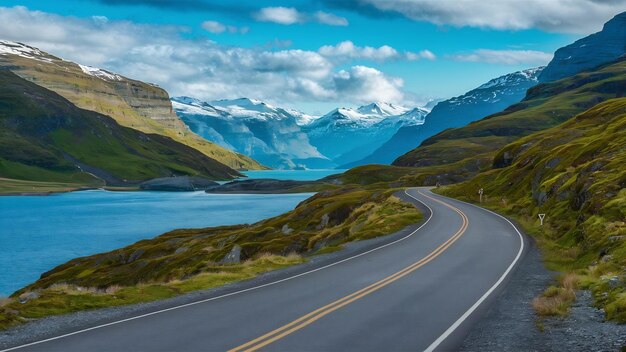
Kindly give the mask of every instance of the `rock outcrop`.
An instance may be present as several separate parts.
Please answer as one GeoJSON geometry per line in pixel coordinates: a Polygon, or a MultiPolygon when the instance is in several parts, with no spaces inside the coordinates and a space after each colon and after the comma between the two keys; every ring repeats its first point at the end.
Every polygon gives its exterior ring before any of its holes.
{"type": "Polygon", "coordinates": [[[612,62],[623,56],[626,52],[626,11],[616,16],[605,24],[601,31],[583,38],[571,44],[561,48],[556,51],[553,59],[542,72],[539,77],[539,82],[548,82],[575,75],[575,74],[598,67],[598,66],[612,62]]]}

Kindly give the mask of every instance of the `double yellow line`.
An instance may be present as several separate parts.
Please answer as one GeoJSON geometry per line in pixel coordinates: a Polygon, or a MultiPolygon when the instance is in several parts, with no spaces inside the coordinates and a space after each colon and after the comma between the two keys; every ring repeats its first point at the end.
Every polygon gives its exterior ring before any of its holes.
{"type": "Polygon", "coordinates": [[[434,201],[442,204],[458,213],[462,219],[462,226],[455,234],[425,257],[403,269],[375,283],[309,313],[279,328],[269,332],[255,339],[229,350],[229,352],[250,351],[255,351],[307,326],[325,316],[355,301],[380,289],[409,274],[437,257],[461,237],[464,233],[469,225],[469,221],[466,215],[459,209],[447,203],[424,194],[418,191],[421,195],[434,201]]]}

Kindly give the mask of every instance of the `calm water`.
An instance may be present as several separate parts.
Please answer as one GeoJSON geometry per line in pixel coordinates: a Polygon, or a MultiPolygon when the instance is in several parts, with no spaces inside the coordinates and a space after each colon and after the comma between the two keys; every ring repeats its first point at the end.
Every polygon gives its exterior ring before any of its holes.
{"type": "Polygon", "coordinates": [[[250,178],[265,178],[289,180],[300,180],[304,181],[317,180],[333,174],[339,174],[344,172],[347,170],[335,169],[318,169],[314,170],[272,170],[250,171],[242,172],[250,178]]]}
{"type": "Polygon", "coordinates": [[[266,195],[217,195],[200,192],[129,192],[84,191],[48,196],[0,196],[0,296],[7,295],[37,279],[40,274],[70,259],[114,249],[179,228],[191,228],[254,222],[289,211],[312,194],[266,195]]]}

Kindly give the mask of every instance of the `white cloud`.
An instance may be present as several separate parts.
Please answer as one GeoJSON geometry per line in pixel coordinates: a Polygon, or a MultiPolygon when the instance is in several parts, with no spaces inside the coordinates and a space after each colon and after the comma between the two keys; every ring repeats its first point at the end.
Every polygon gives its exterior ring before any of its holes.
{"type": "MultiPolygon", "coordinates": [[[[341,101],[359,103],[374,99],[398,102],[409,94],[402,90],[402,80],[389,76],[378,70],[362,66],[355,66],[342,71],[337,68],[338,63],[316,51],[260,47],[250,48],[223,46],[206,39],[186,39],[181,36],[185,29],[177,27],[136,24],[126,21],[82,19],[28,10],[23,7],[6,8],[0,7],[0,38],[23,42],[69,60],[97,67],[101,67],[126,76],[160,85],[173,95],[189,95],[208,100],[246,96],[280,104],[299,102],[341,101]]],[[[383,56],[395,51],[389,48],[365,50],[371,56],[373,52],[383,56]]],[[[209,28],[220,31],[222,27],[211,24],[209,28]]],[[[341,62],[350,67],[349,60],[341,62]]]]}
{"type": "Polygon", "coordinates": [[[304,13],[292,7],[285,7],[279,6],[277,7],[266,7],[259,10],[259,11],[253,15],[256,20],[264,22],[271,22],[284,25],[291,25],[300,23],[313,22],[334,26],[346,26],[349,24],[347,19],[333,14],[321,11],[318,11],[312,14],[304,13]]]}
{"type": "Polygon", "coordinates": [[[271,22],[285,25],[289,25],[302,22],[303,21],[302,16],[295,8],[281,7],[267,7],[259,10],[255,17],[257,20],[265,22],[271,22]]]}
{"type": "Polygon", "coordinates": [[[410,52],[400,52],[390,46],[386,45],[376,48],[368,46],[361,47],[356,45],[350,41],[344,41],[334,45],[329,45],[323,46],[317,51],[323,56],[339,60],[362,59],[380,62],[391,60],[407,60],[414,61],[423,58],[431,60],[435,59],[435,55],[428,50],[424,50],[418,53],[410,52]]]}
{"type": "Polygon", "coordinates": [[[349,24],[347,19],[333,14],[321,11],[319,11],[314,14],[314,18],[320,23],[335,26],[348,26],[348,23],[349,24]]]}
{"type": "Polygon", "coordinates": [[[249,31],[249,27],[243,27],[239,28],[235,26],[230,25],[226,25],[222,23],[215,21],[210,20],[202,22],[202,28],[211,33],[216,34],[220,34],[225,32],[234,33],[239,33],[244,34],[249,31]]]}
{"type": "Polygon", "coordinates": [[[540,64],[545,65],[552,59],[553,54],[545,52],[529,50],[499,50],[479,49],[470,53],[451,56],[452,60],[471,62],[484,62],[498,64],[540,64]]]}
{"type": "Polygon", "coordinates": [[[226,30],[226,26],[223,24],[219,22],[215,21],[206,21],[202,23],[202,27],[209,32],[214,33],[222,33],[226,30]]]}
{"type": "Polygon", "coordinates": [[[344,70],[340,71],[334,76],[333,80],[337,91],[342,92],[343,96],[353,101],[365,102],[378,101],[383,101],[396,103],[404,101],[404,94],[402,91],[403,83],[402,79],[396,78],[391,78],[379,71],[373,68],[362,66],[354,66],[349,70],[344,70]]]}
{"type": "Polygon", "coordinates": [[[615,15],[626,10],[626,0],[528,0],[520,1],[504,0],[496,1],[474,0],[397,0],[393,1],[385,0],[325,0],[330,5],[358,11],[363,11],[370,15],[374,12],[390,13],[400,15],[418,21],[425,21],[440,25],[466,26],[502,30],[540,29],[555,32],[565,32],[586,34],[600,30],[603,24],[615,15]]]}

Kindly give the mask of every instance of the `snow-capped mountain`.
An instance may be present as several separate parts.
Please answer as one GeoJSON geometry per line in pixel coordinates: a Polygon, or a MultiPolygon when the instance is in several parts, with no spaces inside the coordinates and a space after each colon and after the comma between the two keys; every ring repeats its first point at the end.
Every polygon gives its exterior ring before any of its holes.
{"type": "Polygon", "coordinates": [[[174,109],[184,122],[196,133],[208,140],[227,148],[252,157],[267,166],[280,169],[292,169],[297,167],[320,168],[332,166],[332,162],[311,145],[307,136],[298,124],[305,114],[295,114],[282,108],[274,107],[263,102],[246,98],[205,102],[190,97],[177,97],[172,99],[174,109]]]}
{"type": "Polygon", "coordinates": [[[505,109],[509,106],[522,100],[527,90],[538,83],[538,78],[544,67],[537,67],[497,77],[462,95],[446,100],[438,102],[426,116],[424,124],[410,124],[399,129],[393,136],[370,155],[355,163],[348,163],[342,167],[349,167],[372,163],[380,163],[387,164],[406,152],[416,147],[425,139],[449,128],[459,127],[505,109]]]}
{"type": "Polygon", "coordinates": [[[368,155],[392,136],[401,126],[418,125],[424,122],[424,116],[429,112],[421,108],[410,109],[386,103],[377,102],[354,109],[350,108],[339,108],[334,110],[305,126],[302,127],[307,133],[313,145],[317,147],[320,152],[333,160],[337,165],[341,165],[358,160],[368,155]]]}
{"type": "Polygon", "coordinates": [[[360,107],[355,111],[364,115],[385,117],[386,116],[394,116],[401,115],[407,112],[410,109],[403,107],[394,105],[389,103],[381,102],[376,102],[360,107]]]}
{"type": "Polygon", "coordinates": [[[329,168],[360,159],[373,151],[388,139],[402,126],[415,125],[423,123],[427,110],[420,108],[411,109],[387,103],[378,102],[355,108],[337,108],[321,117],[308,115],[297,110],[275,107],[261,101],[245,98],[206,102],[188,97],[177,97],[172,99],[174,109],[191,130],[208,140],[222,146],[249,156],[272,168],[292,169],[297,167],[318,168],[329,168]]]}

